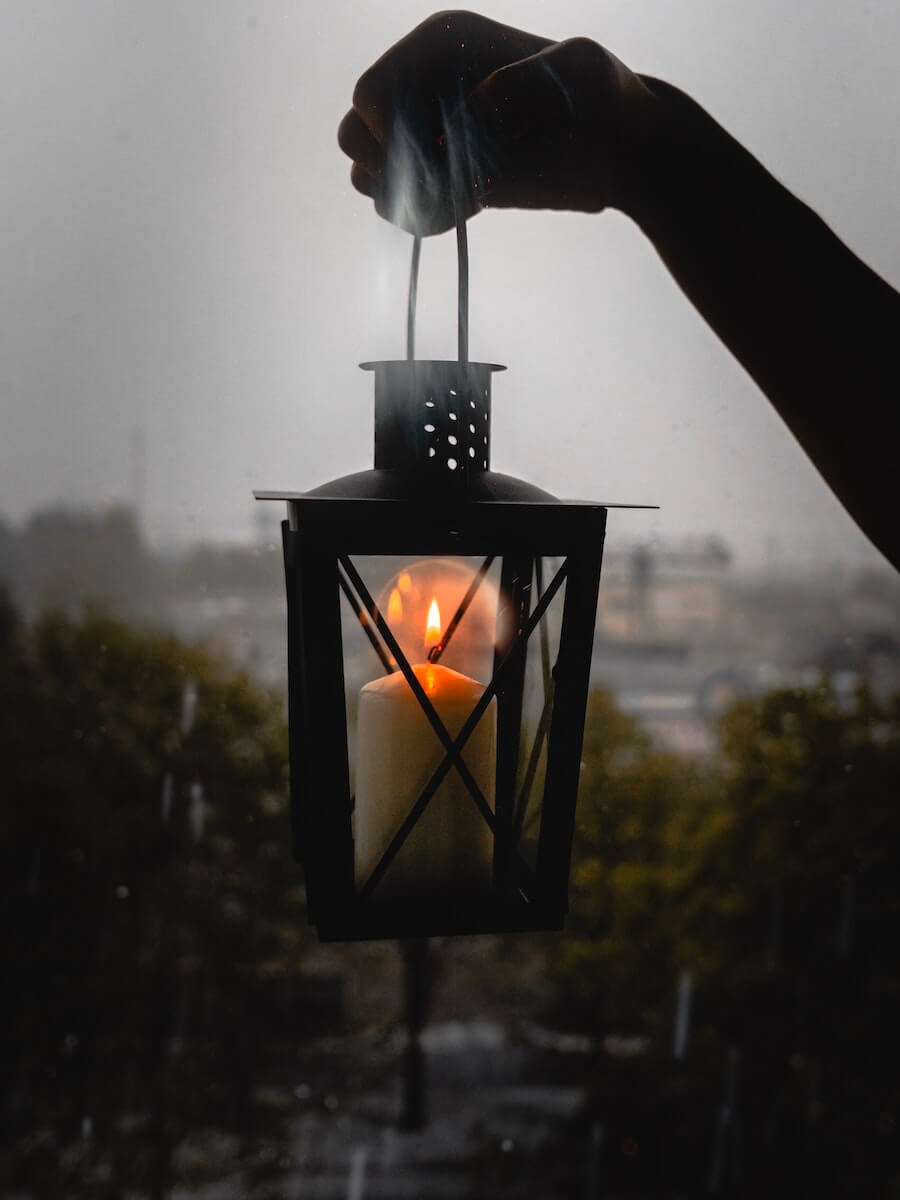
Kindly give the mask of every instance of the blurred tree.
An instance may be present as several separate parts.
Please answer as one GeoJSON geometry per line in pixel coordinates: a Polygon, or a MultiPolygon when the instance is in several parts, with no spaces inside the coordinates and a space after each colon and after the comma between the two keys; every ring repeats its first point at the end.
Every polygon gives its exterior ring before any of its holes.
{"type": "Polygon", "coordinates": [[[283,569],[280,540],[254,546],[197,544],[172,568],[172,587],[180,594],[212,594],[217,595],[280,594],[283,584],[283,569]]]}
{"type": "Polygon", "coordinates": [[[573,914],[554,963],[558,985],[555,1017],[600,1035],[623,1034],[646,1038],[642,1052],[608,1061],[597,1082],[596,1111],[611,1128],[618,1168],[611,1185],[671,1192],[706,1189],[738,1195],[900,1195],[896,1126],[900,1112],[894,1025],[900,1001],[900,874],[897,869],[900,819],[900,699],[881,704],[862,686],[851,703],[841,702],[827,683],[816,691],[785,690],[733,706],[722,722],[722,761],[704,769],[663,755],[601,695],[594,696],[585,749],[584,785],[573,875],[573,914]],[[687,970],[693,983],[691,1030],[683,1062],[673,1057],[673,1027],[679,977],[687,970]]]}
{"type": "Polygon", "coordinates": [[[556,965],[562,990],[559,994],[560,1016],[595,1032],[635,1035],[646,1033],[649,1019],[665,1003],[678,962],[672,927],[673,913],[665,911],[691,871],[698,824],[715,820],[712,803],[715,791],[707,770],[656,748],[634,720],[619,711],[605,692],[597,691],[591,695],[586,726],[577,828],[573,856],[571,909],[567,935],[560,940],[556,965]]]}
{"type": "Polygon", "coordinates": [[[289,858],[285,782],[287,747],[281,704],[238,674],[169,636],[142,634],[106,617],[47,616],[31,630],[21,627],[8,603],[0,611],[0,753],[5,801],[0,818],[0,867],[4,880],[5,1021],[0,1031],[0,1055],[6,1076],[3,1190],[27,1187],[35,1196],[120,1196],[126,1190],[165,1196],[173,1180],[173,1154],[190,1132],[233,1128],[242,1139],[278,1136],[253,1103],[253,1078],[264,1062],[268,1034],[258,1011],[259,982],[268,970],[296,966],[306,941],[302,888],[289,858]]]}
{"type": "Polygon", "coordinates": [[[129,618],[152,616],[158,600],[158,586],[153,564],[143,540],[136,512],[122,504],[100,511],[83,511],[60,506],[35,512],[19,531],[0,525],[0,581],[10,588],[18,604],[30,615],[50,607],[75,614],[86,604],[99,604],[129,618]]]}

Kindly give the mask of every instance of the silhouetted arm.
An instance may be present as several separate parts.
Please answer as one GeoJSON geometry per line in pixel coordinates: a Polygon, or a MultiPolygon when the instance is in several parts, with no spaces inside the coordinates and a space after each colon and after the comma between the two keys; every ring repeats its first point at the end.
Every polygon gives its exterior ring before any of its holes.
{"type": "Polygon", "coordinates": [[[359,80],[338,134],[341,146],[354,161],[351,179],[385,217],[420,235],[438,233],[485,207],[547,208],[591,212],[614,206],[634,219],[653,244],[685,294],[762,389],[831,488],[873,543],[900,570],[900,493],[893,426],[899,392],[900,296],[851,253],[815,214],[782,186],[741,146],[689,97],[663,81],[635,74],[603,47],[584,37],[559,42],[519,31],[469,12],[449,11],[433,15],[385,53],[359,80]]]}
{"type": "Polygon", "coordinates": [[[900,390],[900,295],[853,254],[816,214],[781,185],[754,158],[691,99],[663,81],[641,77],[661,103],[642,146],[635,146],[618,205],[640,225],[689,299],[762,389],[842,503],[879,549],[900,569],[900,494],[894,421],[900,390]]]}

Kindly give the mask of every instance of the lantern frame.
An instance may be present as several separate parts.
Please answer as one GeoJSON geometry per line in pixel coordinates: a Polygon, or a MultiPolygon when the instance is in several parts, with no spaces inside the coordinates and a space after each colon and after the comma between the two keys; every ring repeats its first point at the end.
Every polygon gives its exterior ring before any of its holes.
{"type": "Polygon", "coordinates": [[[600,506],[476,503],[440,509],[403,501],[365,501],[300,498],[289,502],[290,518],[282,525],[288,600],[289,713],[294,854],[305,870],[309,916],[323,941],[561,928],[566,910],[568,875],[606,513],[600,506]],[[494,886],[491,898],[448,897],[440,905],[367,903],[355,885],[341,614],[343,599],[341,576],[354,554],[483,556],[502,557],[501,590],[505,602],[519,608],[513,644],[501,653],[487,696],[498,696],[498,732],[494,886]],[[563,557],[561,572],[566,585],[558,654],[553,669],[553,692],[537,862],[532,879],[511,879],[502,862],[516,851],[503,836],[511,831],[524,669],[524,627],[536,631],[540,619],[527,621],[520,583],[537,555],[563,557]]]}
{"type": "Polygon", "coordinates": [[[568,880],[608,504],[560,501],[524,481],[490,471],[490,375],[499,368],[489,363],[401,361],[362,365],[375,371],[375,468],[339,479],[309,492],[256,492],[257,498],[286,500],[289,518],[282,525],[288,616],[288,682],[293,852],[305,873],[308,915],[322,942],[561,929],[568,906],[568,880]],[[348,603],[388,671],[397,664],[415,693],[417,685],[408,663],[353,560],[362,556],[419,557],[460,556],[500,562],[500,605],[514,616],[494,645],[494,672],[468,721],[454,739],[420,696],[416,696],[443,746],[445,756],[368,881],[356,886],[342,613],[348,603]],[[390,858],[440,785],[438,776],[454,769],[461,775],[493,834],[493,875],[489,892],[448,891],[435,900],[412,895],[394,902],[377,897],[377,873],[390,871],[390,858]],[[541,637],[544,704],[529,759],[547,747],[540,824],[533,867],[519,854],[520,815],[516,793],[522,752],[523,700],[528,643],[541,637]],[[461,758],[465,740],[494,696],[497,701],[496,788],[492,811],[461,758]],[[565,583],[555,663],[549,661],[545,640],[547,607],[565,583]],[[552,576],[543,569],[547,558],[563,560],[552,576]],[[448,439],[455,457],[447,471],[448,439]],[[473,453],[463,434],[471,428],[473,453]],[[465,404],[466,427],[457,419],[465,404]]]}

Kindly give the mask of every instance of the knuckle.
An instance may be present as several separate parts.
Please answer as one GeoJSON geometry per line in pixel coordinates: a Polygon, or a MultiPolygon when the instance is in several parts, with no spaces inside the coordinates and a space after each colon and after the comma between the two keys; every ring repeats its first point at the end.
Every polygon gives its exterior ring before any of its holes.
{"type": "Polygon", "coordinates": [[[576,64],[584,64],[596,62],[600,54],[600,46],[593,40],[584,36],[578,36],[559,42],[559,55],[576,64]]]}

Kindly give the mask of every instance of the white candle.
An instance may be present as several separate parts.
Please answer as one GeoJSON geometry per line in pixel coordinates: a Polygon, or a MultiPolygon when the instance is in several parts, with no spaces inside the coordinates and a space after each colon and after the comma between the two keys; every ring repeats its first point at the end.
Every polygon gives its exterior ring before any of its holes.
{"type": "MultiPolygon", "coordinates": [[[[446,753],[401,671],[364,685],[360,694],[357,731],[358,742],[354,826],[356,886],[362,888],[446,753]]],[[[469,790],[453,764],[372,895],[372,902],[414,899],[451,887],[457,892],[485,891],[491,882],[493,837],[469,790]]],[[[486,689],[478,681],[438,664],[423,663],[411,668],[452,738],[456,737],[486,689]]],[[[495,793],[496,702],[493,698],[462,749],[462,758],[493,810],[495,793]]]]}

